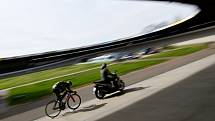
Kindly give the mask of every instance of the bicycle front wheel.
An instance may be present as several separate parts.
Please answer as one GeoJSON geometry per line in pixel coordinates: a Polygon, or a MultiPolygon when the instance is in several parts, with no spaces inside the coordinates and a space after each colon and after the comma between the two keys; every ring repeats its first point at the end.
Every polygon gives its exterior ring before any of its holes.
{"type": "Polygon", "coordinates": [[[60,107],[60,103],[57,101],[55,100],[50,101],[47,105],[46,104],[45,111],[46,115],[50,117],[50,118],[54,118],[58,116],[59,115],[61,111],[60,107]]]}
{"type": "Polygon", "coordinates": [[[79,107],[81,103],[81,99],[79,95],[77,94],[71,94],[67,101],[67,105],[69,108],[74,110],[78,108],[79,107]]]}

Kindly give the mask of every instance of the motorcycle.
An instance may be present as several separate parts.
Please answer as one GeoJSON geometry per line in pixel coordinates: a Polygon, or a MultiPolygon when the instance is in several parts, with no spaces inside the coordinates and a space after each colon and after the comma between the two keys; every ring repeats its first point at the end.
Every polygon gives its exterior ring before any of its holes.
{"type": "Polygon", "coordinates": [[[111,86],[106,83],[103,81],[98,81],[94,82],[95,84],[94,88],[93,89],[93,93],[95,94],[96,98],[101,99],[103,99],[106,94],[108,94],[118,91],[123,92],[125,87],[125,83],[120,79],[118,75],[114,72],[113,75],[113,80],[111,80],[113,83],[113,85],[111,86]]]}

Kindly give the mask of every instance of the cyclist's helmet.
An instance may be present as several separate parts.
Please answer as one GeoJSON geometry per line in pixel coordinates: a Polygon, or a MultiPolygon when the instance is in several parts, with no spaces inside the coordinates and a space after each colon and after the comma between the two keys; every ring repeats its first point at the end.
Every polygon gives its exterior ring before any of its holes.
{"type": "Polygon", "coordinates": [[[68,84],[69,82],[70,86],[72,86],[72,82],[71,81],[67,81],[68,84]]]}
{"type": "Polygon", "coordinates": [[[107,67],[107,64],[105,63],[103,63],[101,67],[101,69],[103,69],[107,67]]]}

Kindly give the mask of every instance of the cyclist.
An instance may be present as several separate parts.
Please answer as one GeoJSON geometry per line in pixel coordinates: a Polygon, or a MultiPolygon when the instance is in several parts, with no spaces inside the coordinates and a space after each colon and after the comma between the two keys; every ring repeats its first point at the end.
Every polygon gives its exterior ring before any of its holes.
{"type": "Polygon", "coordinates": [[[71,93],[75,91],[72,91],[70,87],[72,86],[72,82],[71,81],[63,82],[65,81],[60,81],[56,83],[52,86],[53,92],[53,94],[54,92],[57,97],[57,100],[61,102],[66,95],[66,93],[67,91],[71,93]]]}
{"type": "Polygon", "coordinates": [[[113,75],[109,70],[107,67],[107,64],[105,63],[103,63],[101,67],[100,73],[101,75],[102,80],[110,87],[114,87],[113,80],[114,82],[114,78],[113,75]]]}

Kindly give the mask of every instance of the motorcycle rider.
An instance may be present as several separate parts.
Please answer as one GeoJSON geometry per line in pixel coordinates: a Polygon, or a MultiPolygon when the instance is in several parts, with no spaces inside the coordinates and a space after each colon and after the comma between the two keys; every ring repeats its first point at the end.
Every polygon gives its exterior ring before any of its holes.
{"type": "Polygon", "coordinates": [[[103,63],[101,67],[100,74],[101,74],[101,78],[108,86],[112,88],[113,86],[114,88],[113,80],[114,82],[114,77],[112,73],[111,73],[107,67],[107,64],[105,63],[103,63]]]}
{"type": "Polygon", "coordinates": [[[61,102],[66,95],[66,91],[70,92],[71,93],[75,91],[72,91],[70,87],[72,86],[72,82],[71,81],[63,82],[65,81],[60,81],[56,83],[52,86],[53,94],[54,92],[57,97],[57,100],[61,102]]]}

